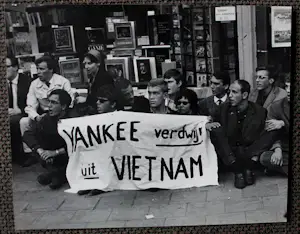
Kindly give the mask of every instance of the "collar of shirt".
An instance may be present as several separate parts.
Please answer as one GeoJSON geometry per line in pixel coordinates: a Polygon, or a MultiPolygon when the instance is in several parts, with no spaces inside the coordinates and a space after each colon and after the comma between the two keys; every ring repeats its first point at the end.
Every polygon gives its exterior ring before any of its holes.
{"type": "Polygon", "coordinates": [[[223,104],[227,99],[227,94],[226,94],[221,98],[216,98],[218,97],[214,96],[214,101],[218,106],[218,101],[221,100],[223,104]]]}
{"type": "MultiPolygon", "coordinates": [[[[12,84],[17,85],[18,84],[19,74],[17,74],[17,75],[12,81],[11,80],[12,84]]],[[[7,80],[8,82],[9,84],[9,80],[7,80]]]]}
{"type": "MultiPolygon", "coordinates": [[[[41,81],[38,77],[38,82],[37,87],[39,88],[43,86],[44,85],[46,85],[46,83],[41,81]]],[[[49,81],[50,85],[54,82],[54,73],[53,75],[49,81]]]]}

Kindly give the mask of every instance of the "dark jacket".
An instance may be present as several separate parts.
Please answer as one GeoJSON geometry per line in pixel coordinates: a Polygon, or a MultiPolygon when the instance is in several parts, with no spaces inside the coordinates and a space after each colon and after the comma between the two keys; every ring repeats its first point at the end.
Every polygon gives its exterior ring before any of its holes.
{"type": "Polygon", "coordinates": [[[26,106],[27,95],[28,93],[31,82],[31,78],[28,76],[24,74],[20,73],[19,76],[17,88],[17,101],[18,105],[21,110],[23,115],[25,115],[25,111],[24,110],[26,106]]]}
{"type": "MultiPolygon", "coordinates": [[[[219,106],[214,102],[214,95],[212,95],[200,101],[199,101],[198,105],[199,109],[199,115],[210,116],[214,116],[218,110],[219,106]]],[[[228,97],[225,102],[225,103],[228,102],[228,97]]]]}
{"type": "Polygon", "coordinates": [[[39,148],[41,148],[45,150],[56,150],[62,148],[66,148],[66,144],[64,140],[59,134],[57,129],[58,121],[59,121],[57,117],[52,117],[47,114],[48,115],[44,116],[40,122],[34,122],[30,130],[25,131],[23,138],[23,140],[34,152],[39,148]]]}
{"type": "Polygon", "coordinates": [[[230,146],[232,143],[239,142],[240,145],[246,147],[252,144],[256,140],[258,139],[262,132],[263,132],[267,115],[267,111],[262,107],[252,102],[248,102],[248,107],[246,113],[245,111],[246,116],[243,122],[242,126],[241,139],[236,139],[235,131],[237,127],[238,123],[237,116],[236,112],[234,111],[229,102],[221,104],[220,109],[213,117],[213,122],[219,122],[223,126],[225,133],[229,140],[230,146]]]}

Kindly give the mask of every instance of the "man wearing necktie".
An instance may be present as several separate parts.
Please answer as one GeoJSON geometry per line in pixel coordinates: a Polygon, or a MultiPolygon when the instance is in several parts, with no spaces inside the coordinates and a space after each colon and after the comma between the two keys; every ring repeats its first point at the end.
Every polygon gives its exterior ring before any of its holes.
{"type": "Polygon", "coordinates": [[[211,116],[213,116],[219,107],[222,103],[228,102],[228,96],[227,94],[230,82],[230,77],[228,73],[224,72],[220,72],[213,75],[210,81],[211,90],[213,95],[204,99],[199,102],[199,111],[200,115],[211,116]]]}
{"type": "Polygon", "coordinates": [[[20,130],[20,119],[26,115],[24,109],[26,105],[26,99],[30,84],[31,80],[26,74],[18,73],[19,68],[18,67],[18,62],[16,58],[6,58],[6,67],[7,71],[6,76],[8,83],[9,108],[10,123],[11,139],[11,143],[12,157],[14,162],[22,163],[22,140],[20,130]]]}
{"type": "MultiPolygon", "coordinates": [[[[71,87],[70,81],[62,76],[55,73],[54,74],[55,64],[52,58],[48,56],[44,56],[38,59],[37,59],[35,63],[37,67],[37,74],[38,78],[31,83],[27,97],[27,105],[25,111],[28,115],[28,117],[22,118],[20,122],[20,126],[22,137],[24,132],[30,129],[33,121],[39,122],[46,114],[49,109],[49,105],[48,96],[50,92],[56,89],[62,89],[68,92],[72,99],[72,106],[74,98],[74,94],[71,87]]],[[[23,145],[25,156],[28,160],[24,164],[24,166],[29,166],[37,162],[31,154],[32,152],[30,148],[24,143],[23,145]]]]}

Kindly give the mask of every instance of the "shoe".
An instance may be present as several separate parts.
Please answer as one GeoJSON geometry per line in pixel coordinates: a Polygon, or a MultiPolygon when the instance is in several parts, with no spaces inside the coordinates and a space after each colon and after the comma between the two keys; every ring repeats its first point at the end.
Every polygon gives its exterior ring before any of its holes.
{"type": "Polygon", "coordinates": [[[29,153],[29,155],[27,152],[27,158],[22,165],[22,167],[29,167],[33,165],[38,163],[38,161],[34,156],[29,153]]]}
{"type": "Polygon", "coordinates": [[[38,183],[45,186],[50,184],[52,180],[52,174],[50,173],[45,173],[40,175],[37,177],[37,179],[38,183]]]}
{"type": "Polygon", "coordinates": [[[62,187],[67,181],[67,180],[64,176],[60,176],[56,175],[52,177],[51,184],[48,186],[53,190],[58,189],[62,187]]]}
{"type": "Polygon", "coordinates": [[[92,191],[90,190],[80,190],[76,193],[81,196],[84,195],[88,194],[92,191]]]}
{"type": "Polygon", "coordinates": [[[255,182],[255,177],[254,173],[250,170],[246,170],[244,173],[245,184],[246,183],[248,185],[253,185],[255,182]]]}
{"type": "Polygon", "coordinates": [[[102,190],[93,189],[95,190],[91,190],[89,194],[89,196],[93,196],[98,195],[106,192],[102,191],[102,190]]]}
{"type": "Polygon", "coordinates": [[[242,189],[246,187],[246,183],[244,177],[245,176],[241,173],[236,173],[235,176],[234,186],[239,189],[242,189]]]}

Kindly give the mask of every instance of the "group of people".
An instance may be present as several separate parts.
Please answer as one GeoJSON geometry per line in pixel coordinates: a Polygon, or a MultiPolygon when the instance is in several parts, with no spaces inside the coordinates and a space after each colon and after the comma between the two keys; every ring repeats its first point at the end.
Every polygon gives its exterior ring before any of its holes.
{"type": "MultiPolygon", "coordinates": [[[[234,187],[241,189],[255,183],[254,169],[258,166],[265,168],[266,174],[279,173],[287,176],[287,170],[289,150],[289,123],[290,81],[286,79],[286,87],[278,87],[276,83],[277,75],[272,68],[266,67],[257,68],[256,75],[256,89],[251,92],[249,83],[244,80],[237,80],[230,84],[230,76],[224,72],[214,74],[210,81],[211,88],[213,95],[204,99],[200,100],[195,92],[185,86],[185,82],[180,72],[175,69],[168,70],[162,77],[150,80],[147,87],[148,98],[141,96],[134,96],[132,85],[129,80],[119,77],[114,70],[105,71],[103,54],[96,50],[90,50],[84,57],[83,63],[88,75],[88,93],[86,98],[74,92],[69,81],[65,78],[55,73],[55,65],[51,57],[44,56],[36,60],[37,72],[37,78],[33,80],[23,74],[18,74],[18,61],[14,58],[7,58],[6,61],[9,96],[9,109],[11,132],[12,156],[14,161],[26,167],[40,162],[47,172],[37,177],[39,184],[46,185],[53,189],[57,189],[67,182],[66,175],[66,169],[68,162],[68,156],[65,142],[57,132],[57,125],[60,119],[99,114],[121,110],[147,113],[164,114],[195,115],[209,116],[209,121],[206,125],[206,129],[210,132],[211,141],[215,148],[219,161],[219,167],[232,171],[235,175],[234,187]]],[[[99,190],[78,191],[79,195],[87,194],[96,195],[103,192],[99,190]]]]}

